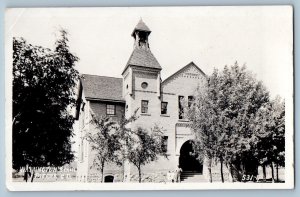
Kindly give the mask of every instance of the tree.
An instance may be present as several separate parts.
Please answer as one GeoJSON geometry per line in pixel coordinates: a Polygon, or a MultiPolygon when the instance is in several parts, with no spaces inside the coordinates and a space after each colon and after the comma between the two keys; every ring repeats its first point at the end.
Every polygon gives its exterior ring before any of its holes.
{"type": "Polygon", "coordinates": [[[115,163],[118,165],[122,165],[124,160],[126,159],[127,153],[127,148],[132,142],[132,135],[133,133],[131,129],[128,125],[133,122],[138,118],[136,114],[138,109],[134,111],[133,115],[128,118],[126,118],[123,116],[119,122],[114,121],[108,116],[100,117],[93,113],[91,113],[92,118],[91,123],[95,128],[88,133],[85,137],[90,144],[92,150],[95,151],[95,157],[93,163],[97,170],[100,170],[101,174],[101,182],[103,182],[104,171],[105,165],[111,162],[115,163]]]}
{"type": "Polygon", "coordinates": [[[70,112],[70,108],[76,104],[74,88],[78,79],[78,71],[74,69],[75,64],[79,59],[69,51],[67,32],[61,29],[60,36],[55,43],[54,50],[29,44],[22,38],[13,38],[13,115],[12,119],[13,135],[13,168],[17,169],[28,164],[31,166],[61,166],[72,161],[74,156],[71,150],[71,143],[70,139],[73,134],[72,130],[74,119],[70,112]]]}
{"type": "Polygon", "coordinates": [[[121,148],[121,144],[120,144],[118,135],[116,133],[117,122],[112,121],[110,117],[97,117],[96,115],[92,114],[92,123],[95,127],[95,130],[92,131],[87,134],[86,138],[88,142],[90,142],[91,147],[96,153],[95,158],[93,162],[95,167],[96,166],[97,166],[97,170],[100,170],[101,174],[101,182],[103,182],[104,170],[105,165],[110,162],[114,162],[120,165],[121,165],[120,161],[118,160],[117,153],[121,148]]]}
{"type": "Polygon", "coordinates": [[[196,94],[196,98],[191,106],[186,108],[187,110],[187,117],[191,120],[192,124],[192,128],[195,134],[195,142],[193,146],[195,154],[199,153],[197,158],[200,162],[204,162],[206,158],[207,160],[209,175],[209,182],[212,182],[212,172],[211,170],[213,161],[216,157],[218,150],[217,143],[217,139],[216,124],[218,119],[217,112],[215,104],[216,94],[215,90],[217,90],[216,87],[218,85],[217,81],[217,74],[216,69],[213,74],[209,80],[207,80],[207,84],[205,84],[197,89],[196,94]]]}
{"type": "Polygon", "coordinates": [[[119,123],[111,122],[109,117],[103,117],[99,119],[94,116],[92,121],[97,127],[99,132],[94,133],[89,140],[93,144],[92,148],[98,152],[96,159],[96,162],[100,163],[99,167],[100,167],[103,176],[103,171],[105,162],[111,161],[116,163],[120,165],[126,160],[127,160],[136,166],[138,170],[139,174],[139,182],[141,182],[141,167],[146,164],[151,162],[157,160],[159,155],[166,156],[165,150],[163,146],[164,144],[162,133],[160,127],[156,126],[152,129],[150,133],[144,129],[140,127],[135,130],[131,128],[131,123],[138,119],[137,112],[140,109],[136,109],[133,114],[129,118],[122,117],[119,123]]]}
{"type": "MultiPolygon", "coordinates": [[[[272,163],[272,155],[273,151],[272,142],[272,133],[273,123],[271,119],[272,119],[272,111],[270,103],[268,103],[262,107],[257,111],[255,119],[253,120],[254,140],[253,139],[256,151],[256,156],[260,165],[262,166],[263,172],[263,177],[264,183],[266,180],[266,166],[271,165],[272,163]]],[[[273,177],[273,167],[272,169],[272,179],[273,177]]]]}
{"type": "MultiPolygon", "coordinates": [[[[269,102],[269,94],[261,82],[258,81],[247,71],[245,66],[241,67],[240,68],[237,63],[229,68],[226,65],[222,71],[215,70],[213,74],[207,78],[207,82],[204,87],[198,89],[195,104],[190,111],[190,119],[192,122],[192,127],[198,143],[208,159],[216,159],[228,166],[234,181],[242,181],[242,174],[255,173],[255,169],[258,164],[257,159],[252,156],[256,154],[257,149],[254,148],[254,133],[251,122],[255,117],[258,110],[265,104],[269,102]]],[[[223,177],[221,169],[221,179],[223,177]]]]}
{"type": "Polygon", "coordinates": [[[278,96],[277,96],[272,103],[273,108],[273,112],[272,117],[274,122],[274,126],[272,138],[273,146],[274,149],[273,154],[273,161],[276,165],[276,172],[277,182],[279,182],[279,176],[278,172],[279,166],[285,167],[285,101],[283,100],[278,96]]]}
{"type": "Polygon", "coordinates": [[[142,166],[153,161],[157,160],[159,155],[163,155],[166,156],[165,149],[164,151],[163,144],[163,138],[161,130],[158,126],[156,126],[151,130],[150,134],[144,129],[140,127],[135,131],[131,134],[130,143],[128,143],[126,158],[133,164],[137,167],[139,175],[139,182],[143,181],[142,180],[142,176],[141,174],[142,168],[141,170],[142,166]]]}
{"type": "Polygon", "coordinates": [[[275,99],[258,110],[257,115],[253,122],[253,129],[255,132],[257,155],[258,158],[263,168],[263,178],[266,182],[266,166],[271,166],[272,182],[276,181],[275,180],[274,173],[274,164],[276,164],[277,174],[277,182],[279,181],[278,176],[278,169],[279,165],[284,166],[285,140],[285,106],[284,102],[282,102],[280,97],[276,97],[275,99]]]}

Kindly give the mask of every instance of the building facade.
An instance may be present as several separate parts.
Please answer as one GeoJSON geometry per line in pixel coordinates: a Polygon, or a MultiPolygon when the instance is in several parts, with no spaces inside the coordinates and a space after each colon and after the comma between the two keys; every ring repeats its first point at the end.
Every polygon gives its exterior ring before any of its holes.
{"type": "MultiPolygon", "coordinates": [[[[134,49],[122,73],[122,78],[116,78],[88,75],[82,75],[79,87],[79,97],[83,101],[77,108],[77,116],[79,123],[80,137],[79,151],[78,174],[78,180],[83,181],[96,181],[89,178],[100,173],[93,168],[93,160],[94,156],[88,143],[84,139],[84,135],[94,127],[90,124],[91,113],[101,116],[109,115],[118,121],[122,116],[129,117],[138,109],[138,119],[129,126],[133,129],[139,127],[150,129],[157,125],[163,128],[165,144],[168,157],[161,157],[157,160],[142,167],[143,182],[160,182],[171,181],[168,177],[179,165],[183,171],[182,176],[183,180],[200,181],[208,181],[208,171],[204,161],[203,163],[197,161],[195,157],[191,155],[194,136],[190,126],[190,122],[185,118],[182,101],[186,101],[189,105],[193,100],[196,89],[204,83],[206,77],[203,71],[192,62],[188,64],[166,79],[162,81],[161,76],[161,72],[163,68],[151,52],[148,38],[151,31],[141,19],[131,34],[134,39],[134,49]]],[[[132,165],[125,162],[122,167],[112,164],[107,166],[104,172],[104,181],[123,181],[128,182],[133,181],[137,181],[138,177],[137,169],[132,165]]],[[[219,174],[218,165],[213,168],[213,175],[219,174]]],[[[228,170],[224,170],[225,177],[228,181],[228,170]]]]}

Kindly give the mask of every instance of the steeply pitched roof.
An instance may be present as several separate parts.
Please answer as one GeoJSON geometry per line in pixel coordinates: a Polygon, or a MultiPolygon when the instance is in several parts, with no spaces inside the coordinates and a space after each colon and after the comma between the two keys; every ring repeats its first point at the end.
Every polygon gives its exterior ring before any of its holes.
{"type": "Polygon", "coordinates": [[[160,70],[162,69],[160,65],[157,60],[149,49],[145,49],[136,47],[133,51],[129,59],[123,72],[122,73],[126,70],[129,65],[144,67],[151,68],[160,69],[160,70]]]}
{"type": "Polygon", "coordinates": [[[196,69],[200,71],[201,74],[206,77],[206,74],[193,62],[191,62],[185,66],[170,76],[163,81],[162,84],[163,85],[177,75],[181,73],[189,67],[192,66],[196,68],[196,69]]]}
{"type": "Polygon", "coordinates": [[[134,29],[132,33],[133,36],[133,33],[137,30],[148,32],[150,33],[151,31],[147,25],[141,20],[143,19],[140,19],[140,20],[134,29]]]}
{"type": "Polygon", "coordinates": [[[85,96],[87,100],[92,99],[107,100],[122,101],[124,100],[122,96],[123,79],[121,78],[108,77],[104,76],[99,76],[86,74],[82,74],[81,77],[81,82],[83,87],[84,93],[85,96]]]}

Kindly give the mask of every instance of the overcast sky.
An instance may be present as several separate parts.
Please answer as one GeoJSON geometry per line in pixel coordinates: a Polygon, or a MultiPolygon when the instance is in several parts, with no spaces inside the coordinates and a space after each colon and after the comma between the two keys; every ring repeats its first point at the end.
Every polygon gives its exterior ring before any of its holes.
{"type": "Polygon", "coordinates": [[[80,59],[76,66],[80,73],[92,74],[106,76],[120,77],[133,49],[133,39],[130,35],[141,17],[152,32],[149,38],[150,48],[163,69],[161,73],[163,80],[192,61],[206,73],[211,74],[214,68],[222,69],[226,65],[232,65],[236,60],[240,64],[246,64],[248,69],[256,75],[258,79],[263,81],[273,96],[278,94],[285,98],[292,95],[292,52],[293,48],[292,29],[292,13],[291,7],[284,7],[274,6],[272,7],[188,7],[136,8],[79,8],[21,9],[7,10],[6,17],[6,40],[10,40],[12,36],[22,37],[32,44],[53,48],[57,33],[60,27],[65,28],[69,32],[70,48],[80,59]]]}

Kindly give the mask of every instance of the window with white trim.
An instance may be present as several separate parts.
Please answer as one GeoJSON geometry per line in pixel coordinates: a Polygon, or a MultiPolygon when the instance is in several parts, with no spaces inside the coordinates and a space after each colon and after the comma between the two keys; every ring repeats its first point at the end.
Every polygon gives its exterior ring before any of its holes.
{"type": "Polygon", "coordinates": [[[162,148],[163,152],[165,152],[166,154],[168,147],[168,136],[163,136],[162,141],[163,139],[162,144],[162,148]]]}
{"type": "Polygon", "coordinates": [[[167,114],[167,108],[168,102],[161,102],[161,114],[167,114]]]}
{"type": "Polygon", "coordinates": [[[149,101],[147,100],[142,100],[141,103],[141,113],[148,113],[148,105],[149,101]]]}
{"type": "Polygon", "coordinates": [[[106,107],[106,114],[109,115],[115,115],[116,113],[116,106],[111,104],[107,104],[106,107]]]}
{"type": "Polygon", "coordinates": [[[178,96],[178,105],[179,115],[179,119],[184,119],[184,108],[183,104],[184,100],[184,96],[178,96]]]}

